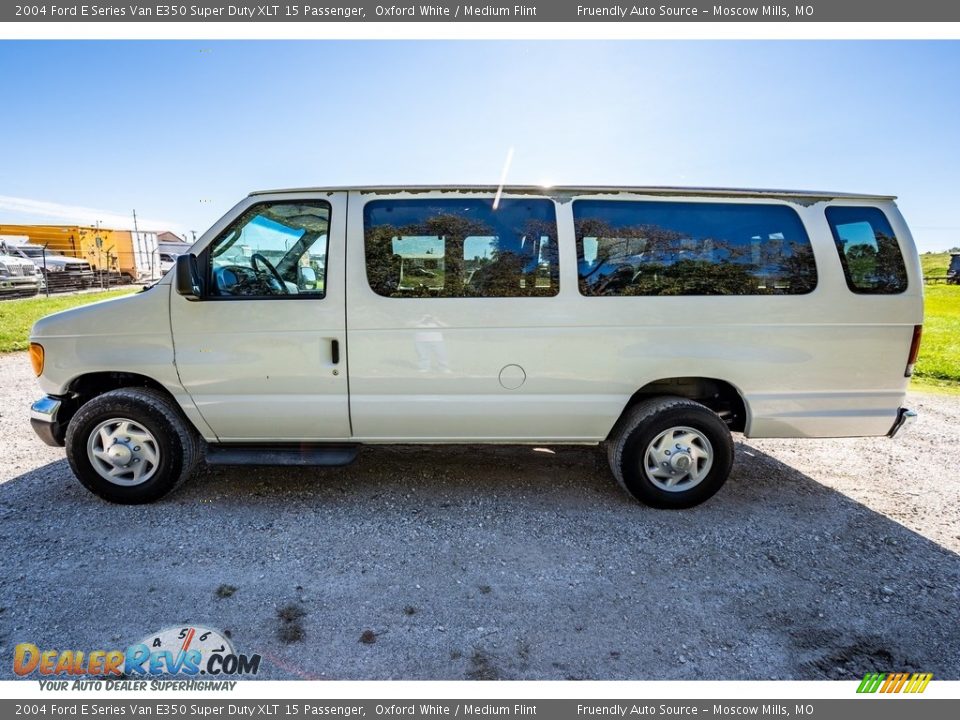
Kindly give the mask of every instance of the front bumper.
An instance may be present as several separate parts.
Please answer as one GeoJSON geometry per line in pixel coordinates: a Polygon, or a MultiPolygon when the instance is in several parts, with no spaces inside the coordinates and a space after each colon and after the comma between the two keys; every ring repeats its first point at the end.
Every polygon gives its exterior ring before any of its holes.
{"type": "Polygon", "coordinates": [[[65,443],[64,439],[67,425],[58,420],[63,400],[52,396],[45,396],[31,405],[30,418],[31,425],[36,433],[46,444],[56,447],[62,447],[65,443]]]}
{"type": "Polygon", "coordinates": [[[41,285],[37,276],[5,276],[0,279],[0,294],[17,294],[31,292],[35,290],[39,292],[41,285]]]}
{"type": "Polygon", "coordinates": [[[915,422],[917,415],[915,411],[902,407],[898,409],[897,419],[888,434],[889,437],[893,438],[899,433],[906,429],[915,422]]]}

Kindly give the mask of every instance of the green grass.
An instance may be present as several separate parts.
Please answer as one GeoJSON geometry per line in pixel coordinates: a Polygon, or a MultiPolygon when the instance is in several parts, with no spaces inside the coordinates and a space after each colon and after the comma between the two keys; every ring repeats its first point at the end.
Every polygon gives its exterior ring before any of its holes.
{"type": "Polygon", "coordinates": [[[938,285],[930,285],[925,288],[925,314],[922,343],[914,377],[928,385],[943,386],[951,383],[960,385],[960,286],[938,285]]]}
{"type": "Polygon", "coordinates": [[[36,320],[52,313],[109,298],[130,294],[136,289],[123,289],[103,292],[72,295],[54,295],[49,298],[42,296],[25,299],[9,300],[0,302],[0,352],[8,352],[26,350],[29,344],[28,338],[30,329],[36,320]]]}
{"type": "MultiPolygon", "coordinates": [[[[911,389],[919,391],[956,395],[960,395],[960,286],[933,284],[925,286],[925,322],[919,359],[911,389]]],[[[944,277],[951,262],[951,254],[947,252],[935,253],[924,253],[920,255],[922,272],[925,277],[944,277]]]]}
{"type": "Polygon", "coordinates": [[[925,378],[915,378],[911,381],[909,391],[941,395],[955,396],[960,397],[960,383],[943,380],[932,380],[925,378]]]}
{"type": "Polygon", "coordinates": [[[947,252],[939,253],[924,253],[920,255],[922,274],[926,277],[930,276],[937,277],[945,277],[951,261],[951,254],[947,252]]]}

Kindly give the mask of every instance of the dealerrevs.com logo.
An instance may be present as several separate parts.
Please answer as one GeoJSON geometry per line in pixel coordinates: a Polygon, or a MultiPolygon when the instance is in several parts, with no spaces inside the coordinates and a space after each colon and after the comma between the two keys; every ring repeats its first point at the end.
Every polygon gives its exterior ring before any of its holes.
{"type": "Polygon", "coordinates": [[[14,648],[13,669],[16,676],[25,677],[36,674],[44,678],[121,677],[128,679],[170,676],[217,679],[226,676],[249,676],[258,674],[261,656],[238,654],[229,639],[218,631],[200,626],[182,626],[168,628],[145,638],[123,650],[104,650],[42,649],[32,643],[20,643],[14,648]]]}

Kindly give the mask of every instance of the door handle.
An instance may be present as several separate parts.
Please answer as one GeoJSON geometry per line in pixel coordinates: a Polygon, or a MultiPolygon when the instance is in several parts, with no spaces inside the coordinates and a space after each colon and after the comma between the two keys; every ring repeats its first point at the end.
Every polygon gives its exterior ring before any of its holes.
{"type": "Polygon", "coordinates": [[[340,358],[340,352],[339,341],[333,338],[331,348],[332,364],[339,364],[340,358]]]}

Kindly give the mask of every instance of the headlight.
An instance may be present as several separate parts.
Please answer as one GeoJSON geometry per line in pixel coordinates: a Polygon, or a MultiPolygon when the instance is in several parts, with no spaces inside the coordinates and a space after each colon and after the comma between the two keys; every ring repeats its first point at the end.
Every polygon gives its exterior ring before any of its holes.
{"type": "Polygon", "coordinates": [[[5,264],[1,263],[0,264],[0,277],[6,277],[10,276],[9,270],[7,268],[5,264]]]}
{"type": "Polygon", "coordinates": [[[43,346],[37,343],[30,343],[29,350],[29,354],[31,363],[36,376],[38,377],[43,373],[45,356],[43,346]]]}

